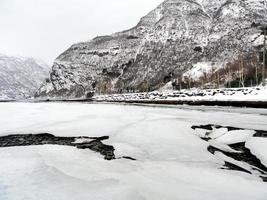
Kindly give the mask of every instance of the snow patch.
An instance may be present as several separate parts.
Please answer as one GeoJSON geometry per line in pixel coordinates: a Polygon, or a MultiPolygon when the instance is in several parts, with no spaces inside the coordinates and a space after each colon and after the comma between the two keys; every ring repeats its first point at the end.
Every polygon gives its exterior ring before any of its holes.
{"type": "Polygon", "coordinates": [[[204,73],[210,73],[212,69],[216,70],[222,67],[223,65],[223,63],[204,62],[199,62],[195,64],[194,63],[192,69],[184,73],[184,78],[185,76],[190,77],[194,80],[198,80],[204,73]]]}
{"type": "Polygon", "coordinates": [[[254,137],[250,139],[246,142],[246,147],[250,149],[252,153],[258,157],[265,166],[267,166],[267,139],[265,138],[254,137]]]}

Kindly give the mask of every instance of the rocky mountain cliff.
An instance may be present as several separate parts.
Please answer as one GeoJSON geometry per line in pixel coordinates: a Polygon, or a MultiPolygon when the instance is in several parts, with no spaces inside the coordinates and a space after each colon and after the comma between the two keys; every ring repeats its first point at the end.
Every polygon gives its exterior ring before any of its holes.
{"type": "Polygon", "coordinates": [[[157,89],[172,79],[185,73],[189,73],[200,66],[208,68],[221,66],[241,54],[245,55],[257,53],[262,48],[263,40],[261,28],[267,25],[267,1],[261,0],[166,0],[154,10],[144,17],[140,21],[134,28],[107,36],[97,37],[90,41],[73,45],[55,60],[49,80],[37,91],[37,96],[70,97],[82,97],[93,91],[99,94],[116,92],[133,91],[144,91],[157,89]]]}
{"type": "Polygon", "coordinates": [[[40,61],[36,60],[32,58],[22,58],[5,56],[0,54],[0,100],[20,99],[27,98],[33,96],[38,89],[44,81],[45,78],[49,76],[49,66],[44,63],[40,61]]]}

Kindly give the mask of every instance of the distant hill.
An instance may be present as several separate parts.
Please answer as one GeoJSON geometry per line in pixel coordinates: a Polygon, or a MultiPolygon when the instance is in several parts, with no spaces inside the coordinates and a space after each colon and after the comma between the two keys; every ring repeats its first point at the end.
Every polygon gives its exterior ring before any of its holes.
{"type": "Polygon", "coordinates": [[[33,58],[12,57],[0,54],[0,100],[15,99],[22,99],[32,97],[38,88],[41,84],[49,75],[49,69],[48,65],[41,61],[33,58]]]}

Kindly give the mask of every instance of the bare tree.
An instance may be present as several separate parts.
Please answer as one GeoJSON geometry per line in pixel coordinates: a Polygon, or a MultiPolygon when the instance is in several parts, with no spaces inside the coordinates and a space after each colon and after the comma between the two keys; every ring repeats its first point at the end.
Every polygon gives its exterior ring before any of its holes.
{"type": "Polygon", "coordinates": [[[239,74],[240,74],[239,81],[239,88],[240,86],[244,87],[245,86],[244,79],[245,79],[244,75],[245,77],[244,72],[244,61],[243,56],[240,56],[240,57],[239,61],[240,59],[239,67],[240,65],[239,74]]]}
{"type": "Polygon", "coordinates": [[[217,87],[220,88],[220,70],[217,70],[216,74],[217,78],[217,87]]]}
{"type": "Polygon", "coordinates": [[[258,59],[256,55],[254,55],[252,59],[252,65],[254,66],[255,70],[255,84],[258,85],[259,73],[258,69],[259,65],[258,59]]]}
{"type": "Polygon", "coordinates": [[[231,85],[231,66],[229,63],[227,66],[228,71],[227,69],[228,73],[228,86],[230,89],[231,85]]]}

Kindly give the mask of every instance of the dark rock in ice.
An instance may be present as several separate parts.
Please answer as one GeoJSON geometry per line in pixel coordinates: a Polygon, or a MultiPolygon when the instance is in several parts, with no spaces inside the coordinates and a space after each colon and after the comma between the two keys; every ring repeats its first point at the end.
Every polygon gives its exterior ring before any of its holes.
{"type": "Polygon", "coordinates": [[[258,168],[257,170],[264,174],[267,174],[267,167],[263,165],[259,159],[254,155],[253,155],[249,149],[245,147],[245,142],[241,143],[238,143],[230,145],[229,145],[232,149],[243,152],[241,153],[230,153],[226,152],[225,154],[230,157],[231,157],[236,160],[248,163],[249,165],[257,167],[254,169],[258,168]]]}
{"type": "MultiPolygon", "coordinates": [[[[239,166],[235,163],[229,162],[230,161],[225,161],[224,167],[221,168],[223,169],[227,169],[240,171],[252,174],[252,171],[257,171],[262,175],[258,176],[265,182],[267,182],[267,167],[261,163],[260,159],[259,159],[254,155],[251,152],[245,145],[246,142],[240,142],[242,143],[237,143],[228,145],[231,149],[238,151],[236,152],[230,152],[220,148],[212,146],[212,144],[208,146],[207,150],[212,154],[215,154],[216,152],[220,152],[226,156],[235,160],[236,161],[248,164],[250,166],[251,170],[245,169],[243,167],[239,166]]],[[[215,130],[218,129],[223,128],[227,128],[228,132],[236,130],[246,130],[242,128],[233,127],[229,126],[224,126],[208,124],[209,125],[204,125],[194,126],[190,127],[194,130],[199,129],[203,129],[207,131],[206,135],[207,137],[200,137],[201,139],[206,141],[209,142],[212,138],[208,137],[210,133],[215,130]]],[[[259,130],[254,130],[256,133],[252,136],[255,137],[266,137],[267,135],[267,131],[259,130]]]]}
{"type": "Polygon", "coordinates": [[[251,172],[241,167],[229,162],[225,161],[225,167],[226,167],[228,168],[223,168],[221,169],[232,170],[241,171],[246,173],[253,174],[251,172]]]}
{"type": "Polygon", "coordinates": [[[228,129],[228,131],[242,130],[245,130],[241,128],[239,128],[228,126],[224,127],[228,129]]]}
{"type": "Polygon", "coordinates": [[[211,128],[215,125],[209,124],[207,125],[206,125],[192,126],[191,128],[195,130],[196,129],[202,129],[209,130],[213,130],[213,128],[211,128]]]}
{"type": "Polygon", "coordinates": [[[254,135],[254,137],[267,137],[267,131],[259,130],[255,130],[256,132],[254,135]]]}
{"type": "Polygon", "coordinates": [[[121,157],[121,158],[135,161],[136,159],[128,156],[125,156],[121,157]]]}
{"type": "Polygon", "coordinates": [[[93,151],[97,152],[104,156],[105,160],[110,160],[115,159],[114,150],[115,150],[113,146],[104,144],[101,142],[110,138],[108,136],[98,137],[58,137],[48,133],[43,133],[41,134],[21,134],[4,136],[0,137],[0,147],[8,147],[23,146],[40,145],[44,145],[48,144],[53,145],[61,145],[72,146],[81,149],[89,149],[93,151]],[[87,142],[76,142],[75,143],[76,139],[85,139],[85,141],[87,142]],[[91,140],[90,142],[86,141],[87,139],[91,140]]]}
{"type": "Polygon", "coordinates": [[[101,140],[97,139],[89,142],[88,142],[76,144],[76,147],[80,149],[87,149],[94,150],[92,151],[98,152],[102,155],[103,155],[106,160],[110,160],[115,159],[114,150],[115,150],[113,146],[109,145],[106,145],[101,142],[101,140]]]}

